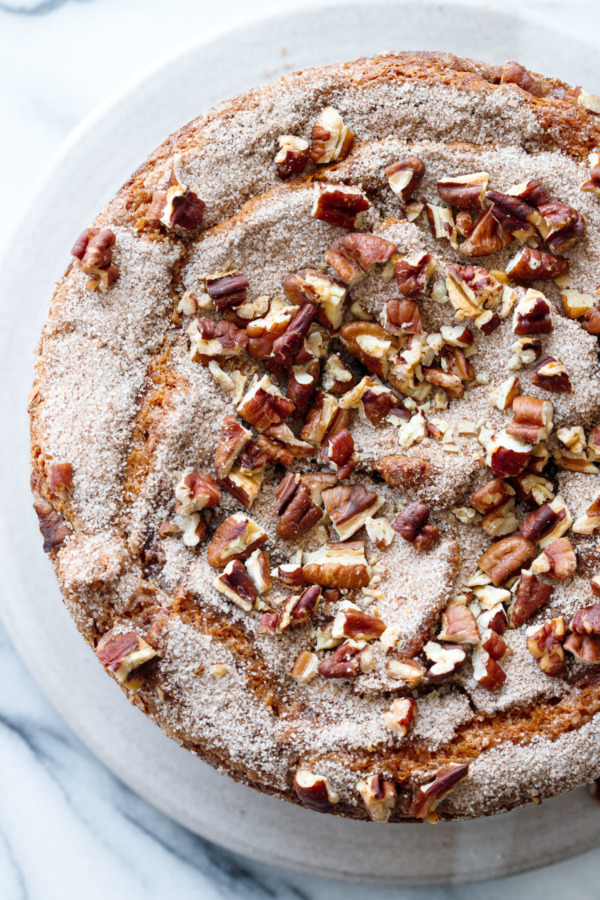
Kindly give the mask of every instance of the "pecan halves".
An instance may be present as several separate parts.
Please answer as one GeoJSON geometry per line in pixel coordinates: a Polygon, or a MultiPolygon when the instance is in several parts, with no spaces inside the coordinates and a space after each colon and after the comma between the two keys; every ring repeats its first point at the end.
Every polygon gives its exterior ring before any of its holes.
{"type": "Polygon", "coordinates": [[[439,540],[440,532],[436,525],[429,521],[430,512],[428,507],[418,501],[414,501],[402,510],[391,524],[392,528],[405,540],[410,543],[419,551],[427,551],[439,540]]]}
{"type": "Polygon", "coordinates": [[[394,487],[404,490],[410,490],[422,484],[428,478],[431,466],[429,461],[418,457],[408,457],[391,455],[381,458],[375,465],[375,469],[379,472],[387,483],[394,487]]]}
{"type": "Polygon", "coordinates": [[[307,554],[305,560],[302,571],[304,580],[308,583],[320,585],[327,588],[350,589],[356,589],[368,586],[371,576],[371,570],[367,563],[364,553],[364,541],[348,541],[341,543],[328,543],[315,552],[307,554]]]}
{"type": "Polygon", "coordinates": [[[567,274],[569,270],[569,263],[567,259],[544,251],[524,246],[508,263],[506,269],[506,275],[518,283],[527,285],[537,280],[549,280],[558,278],[567,274]]]}
{"type": "Polygon", "coordinates": [[[479,567],[490,576],[494,585],[499,586],[523,566],[527,561],[533,557],[536,551],[536,544],[520,535],[510,535],[491,545],[478,560],[479,567]]]}
{"type": "Polygon", "coordinates": [[[437,182],[437,190],[441,198],[450,205],[463,210],[481,210],[489,177],[488,172],[478,172],[465,175],[441,178],[437,182]]]}
{"type": "Polygon", "coordinates": [[[279,518],[276,529],[278,535],[285,540],[296,540],[307,532],[323,518],[323,510],[312,500],[309,490],[301,484],[299,475],[290,473],[282,480],[275,494],[275,511],[279,518]]]}
{"type": "Polygon", "coordinates": [[[206,289],[216,309],[220,312],[238,307],[244,303],[246,299],[247,290],[249,283],[247,279],[243,274],[235,272],[209,276],[206,280],[206,289]]]}

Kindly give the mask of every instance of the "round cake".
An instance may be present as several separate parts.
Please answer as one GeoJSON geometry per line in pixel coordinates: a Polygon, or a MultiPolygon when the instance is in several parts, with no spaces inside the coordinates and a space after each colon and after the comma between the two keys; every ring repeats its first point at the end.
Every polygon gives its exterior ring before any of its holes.
{"type": "Polygon", "coordinates": [[[382,822],[454,819],[491,814],[557,794],[600,776],[600,373],[600,97],[510,63],[498,67],[439,53],[386,53],[370,59],[293,73],[221,104],[167,139],[74,242],[71,263],[55,292],[39,347],[31,399],[33,489],[40,528],[67,606],[81,634],[130,699],[177,742],[237,781],[316,811],[382,822]]]}

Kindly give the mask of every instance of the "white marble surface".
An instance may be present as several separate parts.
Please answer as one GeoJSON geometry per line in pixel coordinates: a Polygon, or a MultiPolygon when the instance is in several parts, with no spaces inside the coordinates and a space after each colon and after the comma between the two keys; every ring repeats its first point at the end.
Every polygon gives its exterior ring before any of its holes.
{"type": "MultiPolygon", "coordinates": [[[[313,898],[317,900],[359,899],[366,889],[281,871],[235,857],[197,838],[172,823],[122,786],[92,757],[64,725],[33,682],[0,628],[0,823],[0,899],[5,900],[104,900],[176,898],[313,898]]],[[[0,219],[0,244],[9,234],[14,213],[61,140],[97,104],[144,67],[191,36],[226,24],[249,10],[248,0],[230,0],[226,5],[202,0],[27,0],[0,0],[0,120],[3,124],[0,156],[5,214],[0,219]]],[[[582,900],[596,899],[600,849],[543,871],[491,883],[483,888],[488,900],[538,898],[574,893],[582,900]]],[[[571,28],[578,26],[588,34],[600,26],[600,6],[593,1],[530,0],[528,8],[571,28]]],[[[474,900],[483,893],[480,885],[466,887],[398,890],[368,887],[368,896],[383,900],[394,897],[440,900],[454,896],[474,900]]],[[[268,0],[253,0],[252,11],[274,8],[268,0]]],[[[277,10],[298,4],[279,0],[277,10]]],[[[504,1],[503,8],[521,4],[504,1]]]]}

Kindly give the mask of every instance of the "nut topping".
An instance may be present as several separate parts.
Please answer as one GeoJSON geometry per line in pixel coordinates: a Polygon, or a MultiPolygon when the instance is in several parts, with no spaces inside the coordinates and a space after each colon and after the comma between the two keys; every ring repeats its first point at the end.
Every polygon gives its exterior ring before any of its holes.
{"type": "Polygon", "coordinates": [[[84,272],[92,276],[86,285],[88,290],[99,290],[103,292],[107,291],[109,287],[119,276],[119,267],[112,263],[112,249],[116,241],[115,233],[109,229],[98,230],[94,228],[87,228],[79,236],[72,249],[72,255],[79,259],[84,272]]]}
{"type": "Polygon", "coordinates": [[[507,427],[507,433],[516,438],[534,445],[547,438],[552,431],[553,423],[553,404],[549,401],[526,396],[518,396],[513,401],[513,423],[507,427]]]}
{"type": "Polygon", "coordinates": [[[600,153],[592,153],[589,158],[590,164],[590,177],[582,184],[580,189],[585,192],[591,192],[600,197],[600,153]]]}
{"type": "Polygon", "coordinates": [[[272,586],[272,578],[270,568],[269,556],[267,552],[259,549],[256,549],[247,560],[245,565],[246,569],[254,584],[258,594],[263,594],[270,590],[272,586]]]}
{"type": "Polygon", "coordinates": [[[374,515],[385,502],[385,498],[375,493],[367,491],[363,485],[356,484],[345,486],[338,486],[323,492],[323,502],[328,513],[341,540],[345,540],[350,537],[365,524],[367,518],[374,515]]]}
{"type": "Polygon", "coordinates": [[[569,249],[585,234],[587,227],[586,219],[574,208],[564,204],[551,202],[540,206],[539,212],[543,220],[542,233],[550,249],[556,253],[561,253],[569,249]]]}
{"type": "Polygon", "coordinates": [[[206,279],[206,289],[216,309],[220,312],[238,307],[246,302],[246,294],[249,283],[246,277],[242,274],[234,272],[225,273],[208,276],[206,279]]]}
{"type": "Polygon", "coordinates": [[[186,470],[175,489],[176,505],[175,510],[176,514],[184,517],[207,508],[213,507],[219,503],[221,494],[219,487],[211,477],[201,475],[191,470],[186,470]]]}
{"type": "MultiPolygon", "coordinates": [[[[433,781],[420,787],[412,800],[409,813],[413,818],[424,820],[430,818],[440,804],[468,775],[469,765],[452,765],[440,769],[433,781]]],[[[432,820],[437,821],[437,816],[432,820]]]]}
{"type": "Polygon", "coordinates": [[[119,682],[134,690],[141,686],[142,679],[130,678],[131,673],[158,655],[156,650],[140,637],[136,632],[117,633],[112,630],[103,635],[96,648],[96,656],[106,669],[115,675],[119,682]]]}
{"type": "Polygon", "coordinates": [[[257,591],[256,586],[242,562],[237,559],[232,559],[227,565],[222,573],[213,580],[213,587],[245,611],[251,611],[257,599],[257,591]]]}
{"type": "Polygon", "coordinates": [[[361,611],[357,608],[349,605],[347,609],[340,609],[333,620],[331,633],[332,639],[341,639],[348,638],[358,641],[371,641],[378,640],[385,630],[386,626],[382,619],[375,616],[371,616],[361,611]]]}
{"type": "Polygon", "coordinates": [[[318,307],[318,319],[326,328],[337,330],[342,324],[344,305],[347,294],[347,287],[336,279],[314,270],[305,270],[304,272],[288,276],[284,282],[284,291],[290,303],[301,306],[307,303],[314,304],[318,307]]]}
{"type": "Polygon", "coordinates": [[[446,643],[442,644],[430,641],[424,645],[423,650],[427,659],[434,663],[427,672],[427,676],[429,680],[440,680],[453,673],[462,665],[466,658],[466,652],[464,648],[458,645],[446,643]]]}
{"type": "Polygon", "coordinates": [[[477,172],[471,174],[444,178],[437,181],[437,190],[441,198],[450,205],[463,210],[481,210],[489,177],[488,172],[477,172]]]}
{"type": "Polygon", "coordinates": [[[341,280],[351,287],[374,270],[375,265],[387,263],[396,251],[396,245],[379,236],[369,233],[358,232],[337,238],[325,255],[325,260],[336,272],[341,280]]]}
{"type": "Polygon", "coordinates": [[[287,419],[294,409],[293,403],[284,397],[276,386],[272,383],[266,374],[259,380],[254,382],[237,407],[237,411],[244,420],[255,427],[259,431],[266,431],[269,426],[279,424],[287,419]]]}
{"type": "Polygon", "coordinates": [[[563,644],[565,636],[565,625],[563,616],[546,622],[539,628],[531,630],[527,637],[527,647],[532,656],[537,660],[541,670],[549,676],[558,676],[564,668],[564,657],[563,644]]]}
{"type": "Polygon", "coordinates": [[[492,438],[487,447],[487,454],[486,461],[491,467],[495,475],[502,477],[512,477],[520,475],[527,466],[531,457],[532,445],[523,441],[507,432],[502,432],[492,438]]]}
{"type": "Polygon", "coordinates": [[[302,805],[316,812],[327,813],[339,800],[339,795],[333,791],[326,776],[315,774],[306,769],[298,769],[295,774],[294,781],[294,787],[296,794],[302,805]]]}
{"type": "Polygon", "coordinates": [[[412,727],[417,713],[417,706],[416,701],[412,698],[402,698],[394,700],[388,710],[383,713],[382,718],[384,726],[396,734],[400,737],[404,737],[412,727]]]}
{"type": "MultiPolygon", "coordinates": [[[[482,644],[474,648],[472,660],[473,664],[473,676],[476,682],[482,687],[491,692],[495,691],[500,689],[506,680],[506,673],[493,656],[482,644]]],[[[503,641],[499,637],[498,641],[503,641]]]]}
{"type": "Polygon", "coordinates": [[[216,322],[203,318],[199,318],[190,323],[187,332],[190,338],[190,355],[192,360],[206,366],[211,358],[229,358],[241,356],[248,346],[248,337],[244,330],[239,329],[235,324],[225,321],[216,322]]]}
{"type": "Polygon", "coordinates": [[[387,456],[382,458],[376,463],[375,468],[382,476],[387,483],[396,488],[407,491],[420,485],[428,476],[430,469],[430,461],[417,457],[387,456]]]}
{"type": "Polygon", "coordinates": [[[480,257],[498,252],[508,246],[512,241],[511,235],[507,234],[492,214],[492,209],[488,208],[479,216],[469,237],[460,246],[460,252],[470,257],[480,257]]]}
{"type": "Polygon", "coordinates": [[[46,554],[59,548],[64,542],[71,532],[58,513],[47,500],[38,500],[32,505],[38,517],[39,530],[43,537],[43,549],[46,554]]]}
{"type": "Polygon", "coordinates": [[[300,684],[310,683],[318,674],[318,669],[319,659],[316,654],[304,649],[298,656],[291,671],[291,677],[300,684]]]}
{"type": "Polygon", "coordinates": [[[396,802],[396,790],[392,782],[384,780],[380,775],[374,775],[357,783],[356,787],[371,821],[383,823],[388,821],[396,802]]]}
{"type": "Polygon", "coordinates": [[[371,663],[372,655],[366,643],[349,640],[335,649],[327,658],[321,661],[318,667],[319,674],[327,678],[353,678],[367,672],[371,669],[371,663]]]}
{"type": "Polygon", "coordinates": [[[408,688],[413,689],[417,687],[423,682],[426,672],[425,668],[416,660],[412,659],[404,660],[390,660],[386,666],[386,671],[389,678],[396,680],[402,681],[408,688]]]}
{"type": "Polygon", "coordinates": [[[530,381],[536,386],[548,391],[556,393],[567,393],[572,391],[572,385],[568,374],[563,364],[558,360],[553,357],[547,357],[535,365],[530,371],[530,381]]]}
{"type": "Polygon", "coordinates": [[[435,261],[429,253],[424,252],[397,260],[395,267],[395,274],[400,292],[404,298],[413,300],[423,294],[435,269],[435,261]]]}
{"type": "Polygon", "coordinates": [[[335,397],[325,394],[319,390],[306,417],[305,423],[300,432],[301,439],[316,447],[321,446],[327,437],[335,433],[339,421],[340,428],[345,426],[339,418],[340,414],[339,405],[335,397]]]}
{"type": "Polygon", "coordinates": [[[529,570],[522,570],[514,601],[510,609],[509,622],[511,628],[517,628],[524,624],[534,613],[548,602],[554,590],[552,586],[541,582],[539,578],[529,570]]]}
{"type": "Polygon", "coordinates": [[[539,83],[529,71],[520,64],[514,61],[508,61],[503,67],[501,79],[501,84],[514,84],[518,86],[523,90],[537,97],[543,96],[543,92],[539,83]]]}
{"type": "Polygon", "coordinates": [[[369,516],[366,520],[365,524],[368,536],[372,543],[376,545],[379,550],[383,550],[390,546],[394,540],[395,534],[387,518],[383,517],[373,518],[369,516]]]}
{"type": "Polygon", "coordinates": [[[337,477],[341,480],[348,478],[356,466],[359,460],[358,454],[354,452],[354,441],[350,432],[346,429],[342,429],[331,436],[328,441],[322,452],[322,456],[336,468],[337,473],[337,477]]]}
{"type": "Polygon", "coordinates": [[[551,305],[548,300],[541,292],[529,289],[515,308],[513,323],[515,335],[546,334],[552,332],[554,328],[552,320],[551,305]]]}
{"type": "Polygon", "coordinates": [[[160,190],[154,192],[147,216],[148,220],[159,222],[169,229],[178,228],[188,232],[194,231],[202,225],[205,204],[196,193],[187,188],[182,184],[174,171],[172,171],[169,186],[166,191],[160,190]]]}
{"type": "Polygon", "coordinates": [[[520,535],[510,535],[491,545],[478,560],[479,567],[490,576],[494,585],[500,585],[521,568],[527,561],[533,557],[536,551],[535,544],[520,535]]]}
{"type": "Polygon", "coordinates": [[[402,538],[413,545],[419,551],[425,551],[431,548],[439,539],[440,533],[436,525],[429,521],[430,512],[428,507],[418,501],[414,501],[402,510],[391,524],[392,529],[399,533],[402,538]]]}
{"type": "Polygon", "coordinates": [[[295,174],[299,174],[304,171],[310,157],[310,147],[309,142],[304,139],[291,135],[281,135],[278,140],[280,149],[273,160],[278,167],[280,177],[287,178],[295,174]]]}
{"type": "Polygon", "coordinates": [[[396,162],[385,169],[385,174],[392,190],[401,200],[405,204],[409,202],[422,181],[425,171],[425,166],[422,160],[415,156],[410,156],[396,162]]]}
{"type": "Polygon", "coordinates": [[[387,377],[390,365],[390,357],[394,348],[394,338],[377,323],[357,321],[344,324],[339,333],[340,340],[347,351],[354,356],[371,372],[383,378],[387,377]]]}
{"type": "Polygon", "coordinates": [[[315,183],[315,197],[311,213],[313,217],[332,225],[352,230],[357,229],[360,225],[363,213],[370,208],[370,203],[363,191],[359,187],[338,184],[315,183]]]}
{"type": "Polygon", "coordinates": [[[327,543],[315,552],[306,554],[303,567],[303,578],[307,583],[318,584],[324,587],[344,589],[355,589],[367,587],[371,578],[371,570],[367,563],[364,553],[364,541],[353,541],[341,543],[327,543]]]}
{"type": "Polygon", "coordinates": [[[267,541],[268,535],[259,525],[243,513],[235,513],[223,521],[216,530],[209,545],[207,558],[210,565],[215,568],[224,568],[231,559],[243,560],[250,556],[252,552],[267,541]]]}
{"type": "Polygon", "coordinates": [[[544,551],[534,561],[531,566],[531,571],[538,574],[543,574],[558,580],[564,580],[573,576],[577,567],[577,559],[571,541],[564,537],[556,540],[547,545],[544,551]]]}
{"type": "Polygon", "coordinates": [[[327,107],[321,111],[314,124],[312,131],[312,145],[310,153],[311,160],[315,163],[321,165],[344,159],[350,150],[354,140],[354,133],[346,127],[339,112],[334,107],[327,107]]]}
{"type": "Polygon", "coordinates": [[[320,522],[323,516],[323,511],[311,498],[309,490],[302,485],[298,474],[289,473],[282,481],[275,494],[275,510],[279,518],[276,530],[278,535],[285,540],[296,540],[320,522]]]}
{"type": "Polygon", "coordinates": [[[437,239],[448,239],[451,245],[454,249],[458,249],[457,235],[453,215],[451,209],[427,203],[425,207],[427,217],[433,237],[437,239]]]}
{"type": "Polygon", "coordinates": [[[595,604],[588,607],[578,610],[572,620],[569,627],[574,633],[581,635],[600,635],[600,604],[595,604]]]}
{"type": "Polygon", "coordinates": [[[537,280],[547,280],[559,278],[567,274],[569,270],[569,264],[566,258],[552,255],[548,252],[524,246],[507,264],[506,273],[508,277],[520,284],[529,284],[537,280]]]}
{"type": "Polygon", "coordinates": [[[572,654],[577,661],[586,665],[596,665],[600,663],[600,638],[593,636],[585,636],[577,634],[570,634],[566,639],[562,648],[572,654]]]}
{"type": "Polygon", "coordinates": [[[321,588],[315,585],[307,588],[299,595],[291,595],[285,602],[282,608],[279,624],[279,629],[282,631],[288,628],[298,628],[304,626],[314,619],[318,607],[322,599],[321,588]]]}
{"type": "Polygon", "coordinates": [[[592,295],[581,293],[575,290],[568,289],[564,289],[559,293],[563,311],[569,319],[577,319],[582,317],[595,306],[595,299],[592,295]]]}
{"type": "Polygon", "coordinates": [[[459,644],[477,644],[480,640],[479,630],[474,615],[468,607],[460,603],[452,601],[446,607],[442,613],[442,630],[438,636],[438,641],[448,641],[459,644]]]}
{"type": "Polygon", "coordinates": [[[536,246],[541,240],[537,228],[542,220],[538,211],[528,203],[509,193],[503,193],[494,190],[488,192],[487,199],[492,202],[491,214],[506,233],[522,243],[533,242],[536,246]]]}

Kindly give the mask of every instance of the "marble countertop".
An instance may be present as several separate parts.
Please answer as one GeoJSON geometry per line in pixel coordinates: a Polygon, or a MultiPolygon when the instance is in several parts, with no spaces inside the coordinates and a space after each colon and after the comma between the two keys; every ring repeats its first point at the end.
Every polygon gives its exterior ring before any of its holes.
{"type": "MultiPolygon", "coordinates": [[[[125,900],[241,898],[245,900],[357,900],[365,895],[380,900],[447,900],[456,896],[468,900],[481,896],[481,885],[423,889],[366,888],[286,872],[234,856],[185,831],[128,790],[102,767],[62,722],[29,675],[0,626],[0,825],[0,899],[5,900],[125,900]]],[[[0,120],[3,124],[0,146],[4,214],[0,219],[0,245],[10,232],[14,213],[61,141],[90,110],[145,66],[196,33],[225,24],[249,11],[247,0],[230,0],[226,5],[193,0],[0,0],[0,120]]],[[[600,849],[540,871],[485,884],[487,900],[506,898],[536,900],[575,891],[580,900],[596,899],[600,849]]],[[[588,34],[600,25],[600,5],[591,0],[530,0],[527,10],[572,27],[578,24],[588,34]]],[[[272,0],[253,0],[252,12],[274,8],[272,0]]],[[[277,9],[300,5],[294,0],[278,0],[277,9]]],[[[503,8],[520,6],[518,0],[505,0],[503,8]]]]}

